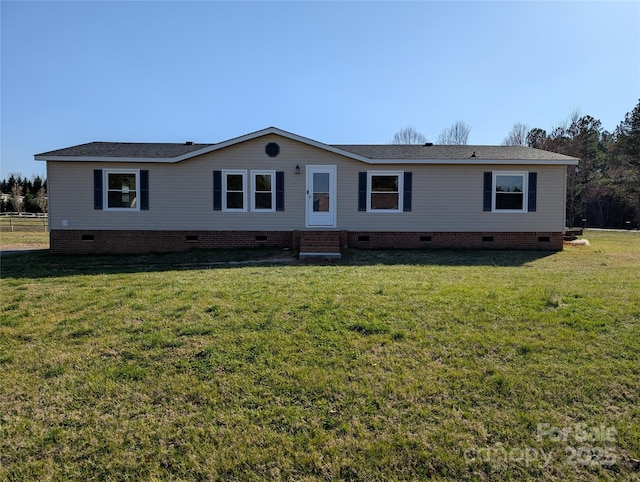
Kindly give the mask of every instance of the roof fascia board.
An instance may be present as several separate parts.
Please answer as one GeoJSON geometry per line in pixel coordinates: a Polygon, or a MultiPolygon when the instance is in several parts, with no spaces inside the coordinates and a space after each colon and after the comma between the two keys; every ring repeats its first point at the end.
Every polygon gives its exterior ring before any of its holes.
{"type": "Polygon", "coordinates": [[[107,162],[130,163],[175,163],[177,158],[136,158],[114,157],[89,157],[67,156],[34,156],[34,159],[38,161],[61,161],[84,162],[107,162]]]}
{"type": "Polygon", "coordinates": [[[578,165],[579,159],[557,160],[532,159],[530,160],[506,159],[499,160],[483,159],[482,161],[466,159],[366,159],[362,161],[371,164],[421,164],[425,165],[429,164],[464,165],[518,165],[578,165]]]}
{"type": "MultiPolygon", "coordinates": [[[[504,160],[493,160],[471,161],[468,159],[372,159],[359,157],[347,156],[370,165],[397,165],[402,164],[425,165],[476,165],[480,166],[487,165],[578,165],[578,160],[504,160]]],[[[86,157],[64,156],[36,156],[35,159],[39,161],[88,162],[138,163],[175,163],[195,156],[191,155],[183,155],[175,158],[133,158],[111,157],[86,157]]],[[[196,151],[200,155],[214,150],[207,147],[207,152],[196,151]]],[[[338,149],[331,151],[337,154],[345,155],[348,153],[342,154],[338,149]]]]}

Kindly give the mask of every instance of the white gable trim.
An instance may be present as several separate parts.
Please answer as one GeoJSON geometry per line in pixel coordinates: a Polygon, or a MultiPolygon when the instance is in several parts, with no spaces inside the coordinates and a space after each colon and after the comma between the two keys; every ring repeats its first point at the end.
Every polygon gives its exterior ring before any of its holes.
{"type": "Polygon", "coordinates": [[[216,144],[204,151],[209,152],[220,149],[268,135],[273,134],[296,141],[346,157],[365,162],[371,161],[370,159],[353,153],[348,152],[314,140],[285,131],[275,127],[271,127],[251,133],[216,144]]]}
{"type": "Polygon", "coordinates": [[[370,162],[369,158],[345,151],[311,139],[307,138],[273,127],[270,127],[265,129],[234,138],[194,151],[179,156],[168,158],[138,158],[116,157],[89,157],[67,156],[52,156],[40,155],[34,156],[35,160],[52,161],[98,162],[124,162],[147,163],[177,163],[195,157],[222,149],[267,135],[273,134],[290,139],[337,154],[346,157],[363,162],[370,162]]]}

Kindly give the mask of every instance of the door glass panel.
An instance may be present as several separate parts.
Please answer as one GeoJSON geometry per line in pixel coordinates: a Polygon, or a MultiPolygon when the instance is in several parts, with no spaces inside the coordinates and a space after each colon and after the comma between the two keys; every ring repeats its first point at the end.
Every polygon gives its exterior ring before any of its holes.
{"type": "Polygon", "coordinates": [[[313,198],[313,212],[329,212],[329,193],[314,193],[313,198]]]}
{"type": "Polygon", "coordinates": [[[329,191],[329,173],[313,173],[313,188],[314,192],[319,193],[317,192],[328,193],[329,191]]]}
{"type": "Polygon", "coordinates": [[[329,212],[330,205],[329,192],[329,181],[330,177],[329,173],[313,173],[313,212],[329,212]]]}

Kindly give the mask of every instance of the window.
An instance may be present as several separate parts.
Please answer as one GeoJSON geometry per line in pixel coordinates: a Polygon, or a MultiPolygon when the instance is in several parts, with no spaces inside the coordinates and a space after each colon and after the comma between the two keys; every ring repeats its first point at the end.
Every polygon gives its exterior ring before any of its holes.
{"type": "Polygon", "coordinates": [[[107,188],[104,190],[105,202],[105,209],[114,210],[139,210],[138,195],[140,191],[140,170],[104,170],[104,184],[107,188]]]}
{"type": "Polygon", "coordinates": [[[261,211],[265,212],[276,211],[275,171],[251,171],[252,179],[252,189],[253,193],[252,200],[252,211],[261,211]]]}
{"type": "Polygon", "coordinates": [[[222,211],[232,211],[247,212],[246,194],[247,192],[246,185],[246,171],[242,170],[224,170],[222,173],[222,180],[224,193],[222,211]]]}
{"type": "Polygon", "coordinates": [[[506,212],[527,212],[527,197],[524,193],[528,192],[527,183],[528,178],[527,173],[517,172],[493,172],[493,211],[506,212]]]}
{"type": "Polygon", "coordinates": [[[251,171],[251,198],[248,202],[248,192],[249,178],[246,170],[213,170],[213,211],[243,212],[252,211],[263,212],[284,211],[284,171],[259,170],[251,171]]]}
{"type": "Polygon", "coordinates": [[[403,209],[402,202],[403,204],[403,172],[393,171],[369,171],[367,181],[367,211],[386,212],[401,212],[403,209]]]}

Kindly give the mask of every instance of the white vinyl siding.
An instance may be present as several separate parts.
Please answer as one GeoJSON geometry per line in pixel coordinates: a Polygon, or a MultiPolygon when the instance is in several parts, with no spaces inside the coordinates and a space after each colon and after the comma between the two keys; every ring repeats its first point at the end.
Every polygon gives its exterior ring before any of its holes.
{"type": "Polygon", "coordinates": [[[377,216],[358,210],[358,172],[374,171],[373,166],[286,138],[271,134],[177,163],[130,163],[49,161],[47,169],[50,186],[50,229],[173,230],[261,230],[288,231],[305,229],[306,199],[306,165],[336,165],[336,230],[371,231],[488,232],[496,231],[559,232],[564,229],[565,197],[565,166],[538,164],[530,167],[497,165],[423,165],[411,164],[381,165],[380,170],[413,173],[412,210],[401,215],[377,216]],[[251,204],[250,170],[281,171],[285,173],[284,196],[287,210],[280,212],[254,212],[248,207],[246,212],[212,211],[213,195],[212,172],[216,170],[239,170],[247,172],[247,206],[251,204]],[[94,209],[93,169],[121,171],[149,169],[149,211],[140,210],[135,217],[126,213],[94,209]],[[487,171],[519,171],[537,171],[537,210],[526,214],[483,212],[483,173],[487,171]],[[267,157],[264,150],[267,142],[278,142],[281,154],[275,158],[267,157]],[[300,165],[301,173],[295,174],[295,166],[300,165]]]}

